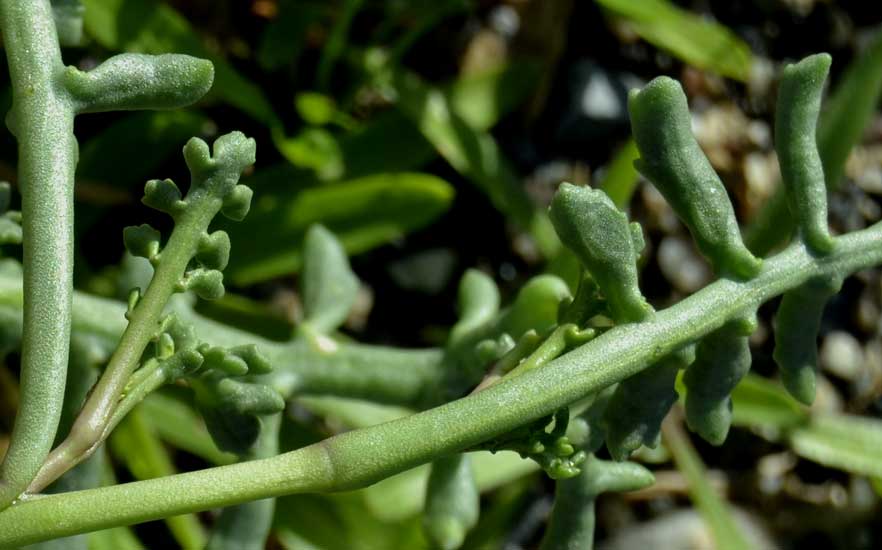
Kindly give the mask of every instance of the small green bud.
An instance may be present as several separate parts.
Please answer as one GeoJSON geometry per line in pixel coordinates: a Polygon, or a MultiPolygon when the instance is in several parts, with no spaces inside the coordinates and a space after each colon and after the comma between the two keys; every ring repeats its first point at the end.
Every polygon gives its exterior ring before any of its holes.
{"type": "Polygon", "coordinates": [[[245,361],[248,366],[248,370],[249,374],[269,374],[273,369],[269,359],[259,349],[255,344],[247,344],[230,348],[229,352],[245,361]]]}
{"type": "Polygon", "coordinates": [[[235,131],[217,138],[213,145],[213,155],[209,151],[208,145],[202,140],[198,138],[191,138],[184,147],[183,154],[191,174],[192,182],[191,192],[195,189],[200,189],[224,200],[234,189],[242,171],[255,162],[256,146],[255,141],[251,138],[247,138],[243,133],[235,131]]]}
{"type": "Polygon", "coordinates": [[[636,261],[638,252],[635,248],[635,235],[625,216],[602,191],[562,183],[552,201],[549,212],[553,224],[563,243],[574,252],[599,286],[607,300],[614,319],[618,322],[639,322],[651,314],[652,310],[639,290],[636,261]]]}
{"type": "Polygon", "coordinates": [[[170,334],[163,332],[160,336],[156,344],[156,358],[162,360],[167,359],[173,355],[175,351],[175,345],[174,340],[170,334]]]}
{"type": "Polygon", "coordinates": [[[245,185],[240,184],[235,186],[229,194],[225,198],[221,209],[221,213],[230,220],[237,221],[243,220],[247,215],[250,209],[251,200],[253,195],[251,188],[245,185]]]}
{"type": "Polygon", "coordinates": [[[127,310],[125,316],[128,319],[130,319],[133,312],[140,300],[141,296],[141,292],[139,288],[133,288],[129,293],[127,299],[127,310]]]}
{"type": "Polygon", "coordinates": [[[162,319],[156,336],[157,340],[164,333],[170,334],[177,350],[195,348],[198,342],[194,327],[190,324],[182,322],[176,315],[172,314],[162,319]]]}
{"type": "Polygon", "coordinates": [[[205,300],[216,300],[223,297],[225,291],[223,283],[223,275],[219,270],[198,268],[188,272],[179,284],[177,288],[182,291],[187,290],[193,291],[196,295],[205,300]]]}
{"type": "Polygon", "coordinates": [[[241,376],[250,372],[246,361],[223,348],[206,345],[202,345],[199,349],[204,358],[204,368],[218,371],[230,376],[241,376]]]}
{"type": "Polygon", "coordinates": [[[183,154],[186,163],[191,173],[192,181],[198,181],[207,177],[207,173],[214,168],[209,147],[205,141],[196,137],[192,137],[185,145],[183,149],[183,154]]]}
{"type": "Polygon", "coordinates": [[[225,231],[219,230],[210,234],[204,233],[200,239],[195,258],[204,267],[210,269],[223,270],[227,265],[229,261],[231,246],[229,236],[225,231]]]}
{"type": "Polygon", "coordinates": [[[190,348],[178,351],[168,358],[162,361],[161,367],[165,372],[169,380],[174,380],[191,376],[194,373],[199,370],[203,363],[203,356],[195,349],[190,348]]]}
{"type": "Polygon", "coordinates": [[[173,181],[169,179],[163,180],[152,180],[148,181],[145,187],[145,193],[141,202],[147,206],[166,213],[174,217],[182,211],[186,207],[186,203],[183,202],[181,192],[173,181]]]}
{"type": "Polygon", "coordinates": [[[145,258],[154,263],[159,253],[161,233],[146,223],[139,226],[130,226],[123,229],[123,239],[126,248],[132,255],[145,258]]]}

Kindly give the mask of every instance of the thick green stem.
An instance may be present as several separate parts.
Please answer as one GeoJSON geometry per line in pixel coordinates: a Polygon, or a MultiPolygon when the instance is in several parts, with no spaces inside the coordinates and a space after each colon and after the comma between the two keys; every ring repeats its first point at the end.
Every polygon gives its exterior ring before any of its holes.
{"type": "Polygon", "coordinates": [[[60,495],[32,498],[0,513],[0,545],[19,545],[61,536],[292,493],[346,490],[362,487],[445,454],[463,450],[545,416],[581,398],[628,377],[770,299],[815,277],[834,274],[843,275],[882,263],[882,224],[837,239],[834,253],[817,259],[799,244],[766,261],[757,277],[744,282],[722,279],[646,321],[618,326],[550,363],[465,398],[399,420],[342,434],[305,448],[268,459],[203,470],[164,478],[60,495]]]}
{"type": "Polygon", "coordinates": [[[77,147],[73,132],[74,111],[69,97],[58,84],[63,67],[49,0],[1,0],[0,18],[13,88],[13,106],[8,122],[19,143],[19,179],[22,198],[24,279],[23,337],[21,371],[21,401],[7,454],[0,470],[0,510],[8,506],[29,484],[39,469],[54,440],[62,408],[68,356],[71,310],[73,258],[73,192],[77,147]]]}
{"type": "MultiPolygon", "coordinates": [[[[268,377],[268,382],[288,398],[294,394],[331,395],[371,400],[376,402],[419,408],[439,404],[437,388],[444,373],[441,349],[402,349],[344,342],[339,342],[333,351],[324,351],[313,346],[307,341],[277,342],[210,320],[195,313],[185,303],[172,300],[172,309],[186,324],[192,324],[202,340],[212,345],[235,346],[255,343],[275,368],[268,377]]],[[[73,305],[73,334],[87,338],[108,353],[113,351],[126,326],[126,306],[121,302],[74,292],[73,305]]],[[[13,274],[0,273],[0,310],[9,313],[0,319],[0,333],[16,334],[21,327],[3,323],[19,323],[22,304],[21,280],[13,274]]]]}

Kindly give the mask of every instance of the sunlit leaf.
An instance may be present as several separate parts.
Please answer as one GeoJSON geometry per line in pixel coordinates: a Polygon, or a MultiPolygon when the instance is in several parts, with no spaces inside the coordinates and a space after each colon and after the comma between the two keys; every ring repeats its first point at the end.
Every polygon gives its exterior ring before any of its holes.
{"type": "Polygon", "coordinates": [[[399,97],[398,106],[408,116],[451,166],[488,196],[493,205],[523,229],[530,231],[543,253],[549,256],[558,250],[559,244],[545,213],[538,208],[527,194],[520,178],[491,135],[471,127],[453,108],[450,101],[440,89],[429,86],[413,73],[399,74],[394,82],[399,97]]]}
{"type": "Polygon", "coordinates": [[[679,420],[669,417],[663,424],[663,441],[673,457],[676,465],[687,481],[691,499],[709,528],[715,542],[715,547],[722,550],[739,550],[751,548],[743,533],[736,523],[728,503],[718,495],[708,478],[706,468],[679,420]]]}
{"type": "Polygon", "coordinates": [[[737,80],[746,81],[750,76],[752,61],[750,47],[725,26],[685,10],[666,0],[598,0],[599,4],[611,13],[627,21],[634,31],[648,42],[698,68],[712,71],[737,80]]]}
{"type": "Polygon", "coordinates": [[[634,166],[634,161],[640,157],[635,143],[633,139],[629,139],[618,151],[606,167],[599,187],[609,196],[617,207],[624,209],[630,202],[639,180],[639,174],[634,166]]]}
{"type": "Polygon", "coordinates": [[[349,254],[359,253],[403,236],[430,223],[448,208],[454,194],[449,184],[434,176],[416,173],[377,174],[375,175],[325,186],[294,191],[280,182],[269,188],[254,186],[255,198],[250,215],[241,223],[229,226],[234,253],[226,273],[238,284],[247,284],[297,271],[302,263],[301,244],[307,228],[316,223],[322,224],[336,235],[349,254]],[[272,238],[257,238],[260,234],[272,238]]]}

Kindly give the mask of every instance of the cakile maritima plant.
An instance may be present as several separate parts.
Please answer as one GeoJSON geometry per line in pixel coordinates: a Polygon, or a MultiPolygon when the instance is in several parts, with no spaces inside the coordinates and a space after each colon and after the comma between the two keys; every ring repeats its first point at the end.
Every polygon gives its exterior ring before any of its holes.
{"type": "MultiPolygon", "coordinates": [[[[756,327],[757,308],[780,295],[774,356],[786,389],[805,405],[814,400],[817,364],[816,337],[824,305],[851,273],[882,263],[882,224],[836,237],[828,229],[825,181],[814,133],[831,57],[817,54],[783,69],[777,106],[775,140],[787,201],[798,228],[789,246],[769,258],[757,258],[744,245],[727,191],[692,135],[686,97],[677,81],[662,76],[630,94],[628,105],[639,158],[637,169],[664,195],[719,279],[667,309],[655,309],[640,291],[637,262],[644,247],[643,231],[600,190],[562,183],[550,204],[549,218],[565,250],[581,263],[581,277],[574,293],[562,279],[545,273],[528,281],[505,309],[494,281],[478,270],[466,271],[459,288],[459,317],[442,349],[405,350],[356,343],[335,333],[356,302],[359,283],[337,238],[322,226],[311,227],[304,242],[301,284],[305,318],[289,341],[272,341],[211,320],[195,311],[193,295],[209,301],[224,295],[223,274],[231,253],[228,234],[210,227],[217,214],[238,221],[248,214],[252,191],[237,180],[255,160],[255,142],[236,131],[221,136],[211,146],[195,137],[182,148],[191,179],[186,194],[170,179],[147,181],[142,203],[171,217],[173,229],[166,235],[146,224],[126,228],[121,239],[144,273],[125,303],[73,291],[73,187],[78,148],[72,125],[76,114],[113,110],[175,108],[195,102],[212,87],[213,71],[209,62],[182,55],[122,54],[86,72],[62,63],[59,40],[76,30],[77,5],[65,2],[0,0],[0,21],[13,87],[13,105],[6,122],[18,141],[21,213],[8,211],[8,186],[2,187],[1,240],[23,245],[23,263],[5,259],[0,267],[0,329],[3,354],[21,349],[21,399],[11,439],[0,470],[0,546],[6,548],[224,506],[208,542],[209,548],[262,548],[273,519],[273,496],[357,489],[421,464],[431,464],[423,526],[426,538],[438,548],[458,548],[479,518],[480,505],[470,450],[513,450],[534,461],[557,482],[555,503],[542,549],[592,547],[595,498],[602,492],[638,489],[654,482],[651,472],[627,459],[641,446],[658,446],[662,421],[678,398],[676,383],[682,371],[687,425],[714,446],[724,442],[732,422],[732,392],[751,367],[748,339],[756,327]],[[217,447],[239,458],[234,464],[136,482],[99,487],[93,460],[110,434],[148,395],[167,383],[187,389],[217,447]],[[303,395],[332,395],[412,407],[420,412],[279,454],[279,431],[287,399],[303,395]],[[595,456],[605,444],[614,462],[595,456]]],[[[85,538],[70,538],[67,548],[84,548],[85,538]]]]}

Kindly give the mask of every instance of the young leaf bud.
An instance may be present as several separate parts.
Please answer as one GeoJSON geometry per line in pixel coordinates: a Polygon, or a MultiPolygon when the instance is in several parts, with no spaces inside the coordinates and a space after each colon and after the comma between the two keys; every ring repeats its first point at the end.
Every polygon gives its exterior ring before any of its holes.
{"type": "Polygon", "coordinates": [[[225,231],[219,230],[210,234],[204,233],[200,239],[195,258],[204,267],[210,269],[223,270],[227,265],[229,260],[231,247],[229,236],[225,231]]]}
{"type": "Polygon", "coordinates": [[[203,345],[198,348],[204,359],[204,368],[218,371],[229,376],[242,376],[248,373],[249,369],[247,363],[241,358],[220,347],[215,347],[207,345],[203,345]]]}
{"type": "Polygon", "coordinates": [[[247,215],[249,211],[253,192],[248,186],[240,184],[235,186],[229,194],[225,198],[221,209],[221,213],[230,220],[237,221],[243,220],[247,215]]]}
{"type": "Polygon", "coordinates": [[[651,314],[652,310],[639,291],[634,234],[625,214],[618,210],[606,194],[601,191],[564,183],[559,188],[552,201],[549,212],[553,224],[563,243],[576,254],[599,286],[608,303],[614,319],[618,322],[639,322],[651,314]]]}
{"type": "Polygon", "coordinates": [[[249,374],[267,374],[273,370],[272,364],[270,362],[269,358],[264,355],[254,343],[233,347],[228,349],[229,353],[238,357],[245,361],[248,367],[249,374]]]}
{"type": "Polygon", "coordinates": [[[159,232],[148,224],[143,224],[139,226],[130,226],[123,229],[123,239],[126,248],[132,255],[145,258],[149,260],[153,263],[159,254],[161,236],[159,232]]]}
{"type": "Polygon", "coordinates": [[[169,179],[163,180],[152,180],[148,181],[145,187],[145,193],[141,202],[147,206],[166,213],[174,217],[186,208],[186,204],[182,199],[181,192],[173,181],[169,179]]]}

